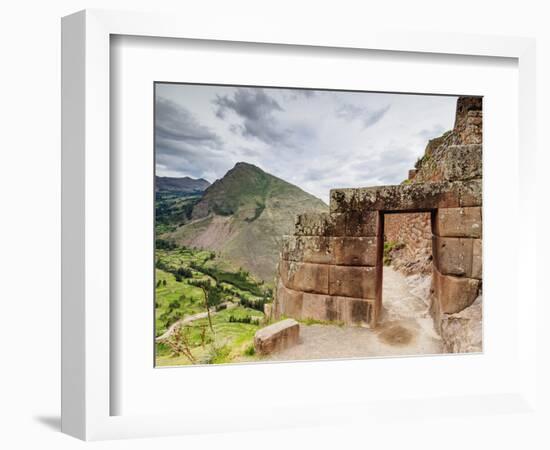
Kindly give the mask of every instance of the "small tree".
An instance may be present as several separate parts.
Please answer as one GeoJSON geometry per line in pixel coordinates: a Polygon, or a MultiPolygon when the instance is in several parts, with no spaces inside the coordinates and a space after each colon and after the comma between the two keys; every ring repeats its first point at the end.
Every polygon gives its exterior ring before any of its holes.
{"type": "Polygon", "coordinates": [[[210,280],[198,280],[193,283],[193,285],[200,288],[203,292],[204,297],[204,301],[208,319],[210,330],[214,333],[210,312],[210,308],[218,305],[221,300],[221,296],[219,288],[217,286],[213,286],[210,280]]]}

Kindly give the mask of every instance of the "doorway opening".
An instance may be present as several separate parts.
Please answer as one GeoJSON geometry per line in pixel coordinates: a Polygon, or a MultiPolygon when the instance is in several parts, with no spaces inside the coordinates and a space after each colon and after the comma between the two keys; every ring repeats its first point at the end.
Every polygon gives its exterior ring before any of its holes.
{"type": "Polygon", "coordinates": [[[432,224],[436,210],[420,210],[416,211],[380,212],[381,234],[379,249],[379,259],[381,263],[378,298],[379,310],[377,325],[380,329],[380,339],[391,346],[410,346],[412,352],[419,346],[423,347],[426,353],[437,353],[440,349],[440,339],[433,325],[433,320],[430,314],[430,297],[433,255],[432,244],[432,224]]]}

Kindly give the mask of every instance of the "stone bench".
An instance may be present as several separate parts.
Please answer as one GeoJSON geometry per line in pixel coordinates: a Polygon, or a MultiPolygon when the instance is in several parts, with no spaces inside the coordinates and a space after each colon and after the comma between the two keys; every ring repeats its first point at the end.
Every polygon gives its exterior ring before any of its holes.
{"type": "Polygon", "coordinates": [[[297,321],[293,319],[286,319],[268,326],[257,331],[254,338],[254,345],[256,353],[263,355],[269,354],[276,351],[280,351],[293,346],[297,344],[299,340],[299,325],[297,321]]]}

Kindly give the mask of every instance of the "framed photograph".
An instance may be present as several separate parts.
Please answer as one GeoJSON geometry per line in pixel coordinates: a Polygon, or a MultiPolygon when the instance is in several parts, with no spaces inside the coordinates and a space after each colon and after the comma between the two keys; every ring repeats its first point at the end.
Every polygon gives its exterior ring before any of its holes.
{"type": "Polygon", "coordinates": [[[534,222],[529,174],[534,162],[534,43],[528,39],[445,35],[388,34],[382,31],[317,34],[304,31],[226,27],[208,31],[190,19],[147,14],[83,11],[62,19],[63,73],[63,242],[62,431],[85,440],[327,424],[338,419],[362,424],[382,414],[392,421],[392,404],[407,401],[407,411],[414,415],[491,415],[503,411],[534,412],[536,355],[529,351],[536,343],[534,275],[527,267],[529,249],[509,237],[534,222]]]}

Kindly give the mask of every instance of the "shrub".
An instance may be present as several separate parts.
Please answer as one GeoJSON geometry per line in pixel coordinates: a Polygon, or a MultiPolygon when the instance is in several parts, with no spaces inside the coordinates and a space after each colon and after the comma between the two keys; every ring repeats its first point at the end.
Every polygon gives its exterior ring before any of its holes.
{"type": "Polygon", "coordinates": [[[246,324],[259,325],[260,320],[257,318],[252,317],[248,315],[243,317],[236,317],[232,315],[230,315],[228,321],[231,323],[242,323],[246,324]]]}
{"type": "Polygon", "coordinates": [[[252,356],[255,355],[255,349],[253,344],[251,344],[245,349],[244,354],[244,355],[248,356],[252,356]]]}
{"type": "Polygon", "coordinates": [[[216,344],[212,344],[209,352],[203,361],[200,361],[205,364],[219,364],[229,362],[229,356],[231,350],[229,346],[225,345],[220,346],[216,344]]]}
{"type": "Polygon", "coordinates": [[[156,249],[171,250],[172,250],[178,247],[177,246],[174,241],[170,241],[163,239],[156,239],[155,241],[155,245],[156,249]]]}

